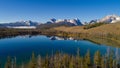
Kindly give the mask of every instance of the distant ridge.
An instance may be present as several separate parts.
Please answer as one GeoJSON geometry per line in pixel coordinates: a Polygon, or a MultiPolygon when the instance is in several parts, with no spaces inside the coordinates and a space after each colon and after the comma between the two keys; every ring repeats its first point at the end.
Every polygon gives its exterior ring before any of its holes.
{"type": "Polygon", "coordinates": [[[81,20],[77,18],[73,19],[54,19],[56,18],[49,19],[51,20],[44,23],[43,24],[38,22],[34,22],[30,20],[26,21],[21,21],[6,23],[0,24],[0,27],[4,28],[7,27],[5,28],[10,27],[14,27],[27,26],[31,26],[38,27],[38,26],[43,28],[46,27],[52,27],[65,26],[63,25],[68,26],[82,26],[88,24],[101,23],[101,22],[104,23],[115,23],[120,21],[120,16],[114,15],[108,15],[100,19],[91,20],[90,22],[86,22],[84,23],[80,21],[81,20]]]}
{"type": "Polygon", "coordinates": [[[108,23],[115,23],[120,21],[120,16],[114,15],[108,15],[102,18],[103,19],[99,19],[97,20],[98,19],[92,20],[88,23],[97,23],[101,22],[108,23]]]}
{"type": "Polygon", "coordinates": [[[82,23],[78,18],[74,19],[58,19],[58,20],[54,18],[51,18],[53,19],[49,19],[51,20],[46,23],[64,23],[62,24],[66,23],[65,24],[67,23],[72,24],[77,26],[78,25],[84,25],[82,23]]]}

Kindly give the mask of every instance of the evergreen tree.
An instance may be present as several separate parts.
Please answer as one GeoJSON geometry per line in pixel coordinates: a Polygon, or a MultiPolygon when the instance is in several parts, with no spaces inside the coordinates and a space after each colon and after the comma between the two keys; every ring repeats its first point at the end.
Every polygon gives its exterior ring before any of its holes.
{"type": "Polygon", "coordinates": [[[110,52],[109,63],[109,68],[112,68],[113,66],[113,52],[110,52]]]}
{"type": "Polygon", "coordinates": [[[14,68],[14,59],[12,59],[11,64],[11,68],[14,68]]]}
{"type": "Polygon", "coordinates": [[[29,64],[29,68],[36,68],[36,66],[35,55],[33,51],[32,56],[29,64]]]}
{"type": "Polygon", "coordinates": [[[62,59],[61,55],[59,51],[57,51],[55,56],[54,57],[54,67],[56,68],[60,68],[61,66],[61,60],[62,62],[61,57],[62,59]]]}
{"type": "Polygon", "coordinates": [[[69,67],[69,63],[68,59],[69,61],[68,55],[64,54],[62,60],[62,64],[63,68],[68,68],[69,67]]]}
{"type": "Polygon", "coordinates": [[[116,60],[113,60],[113,68],[117,68],[116,65],[117,67],[116,63],[116,60]]]}
{"type": "Polygon", "coordinates": [[[100,55],[100,51],[96,51],[96,52],[94,56],[94,63],[96,67],[100,67],[101,58],[100,55]]]}
{"type": "Polygon", "coordinates": [[[37,64],[37,68],[42,68],[42,59],[40,55],[38,55],[37,64]]]}
{"type": "Polygon", "coordinates": [[[25,68],[24,65],[24,63],[22,63],[21,68],[25,68]]]}
{"type": "Polygon", "coordinates": [[[88,50],[85,56],[85,63],[88,65],[90,65],[91,61],[90,60],[90,51],[88,50]]]}
{"type": "Polygon", "coordinates": [[[48,68],[49,66],[49,59],[48,54],[45,59],[45,68],[48,68]]]}
{"type": "Polygon", "coordinates": [[[80,49],[78,47],[77,54],[76,60],[77,64],[76,62],[77,66],[76,64],[77,68],[78,68],[82,67],[80,66],[81,64],[80,53],[80,49]]]}
{"type": "Polygon", "coordinates": [[[8,55],[7,60],[7,61],[5,65],[5,68],[11,68],[11,59],[8,55]]]}
{"type": "Polygon", "coordinates": [[[105,60],[104,55],[101,59],[101,65],[100,63],[101,67],[100,65],[101,68],[105,68],[105,63],[104,58],[105,60]]]}
{"type": "Polygon", "coordinates": [[[16,68],[17,68],[16,65],[16,57],[14,57],[14,63],[13,67],[16,68]]]}
{"type": "Polygon", "coordinates": [[[72,56],[69,62],[69,68],[74,68],[74,57],[72,56]]]}
{"type": "Polygon", "coordinates": [[[84,60],[82,56],[81,59],[80,68],[84,68],[84,60]]]}

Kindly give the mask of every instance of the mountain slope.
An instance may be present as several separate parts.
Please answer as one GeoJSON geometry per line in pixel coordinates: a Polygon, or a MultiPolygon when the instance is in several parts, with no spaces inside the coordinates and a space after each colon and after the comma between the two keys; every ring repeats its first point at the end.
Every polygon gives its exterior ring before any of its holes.
{"type": "MultiPolygon", "coordinates": [[[[63,27],[65,26],[53,28],[55,31],[58,31],[66,34],[62,34],[66,36],[72,37],[70,36],[76,37],[76,35],[78,39],[78,37],[86,39],[93,41],[97,43],[109,45],[113,46],[117,46],[120,47],[120,22],[116,23],[110,24],[107,24],[103,25],[89,29],[84,29],[84,26],[80,26],[68,27],[63,27]]],[[[63,36],[61,34],[57,34],[61,36],[63,36]]]]}
{"type": "Polygon", "coordinates": [[[68,32],[72,32],[83,33],[81,32],[90,33],[113,33],[120,34],[120,22],[117,23],[109,24],[102,25],[94,28],[88,29],[84,29],[84,26],[80,26],[68,27],[59,27],[53,28],[56,30],[68,32]],[[64,30],[63,31],[63,29],[64,29],[64,30]]]}
{"type": "Polygon", "coordinates": [[[68,23],[45,23],[47,24],[42,24],[38,26],[37,25],[37,29],[48,29],[56,27],[65,26],[74,26],[74,24],[68,23]]]}

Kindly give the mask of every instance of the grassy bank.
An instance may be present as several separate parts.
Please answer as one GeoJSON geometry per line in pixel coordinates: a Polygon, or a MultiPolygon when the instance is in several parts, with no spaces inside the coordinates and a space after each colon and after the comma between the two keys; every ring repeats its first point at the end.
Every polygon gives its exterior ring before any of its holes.
{"type": "Polygon", "coordinates": [[[51,36],[55,35],[53,36],[69,37],[74,37],[76,39],[87,39],[95,42],[100,44],[104,44],[114,46],[120,47],[120,23],[115,23],[113,24],[103,24],[99,26],[97,24],[96,28],[94,25],[94,28],[91,28],[92,26],[90,28],[86,29],[84,28],[87,26],[75,26],[69,27],[65,26],[53,27],[52,29],[52,27],[48,29],[47,28],[43,29],[45,28],[39,29],[41,28],[33,29],[0,29],[0,38],[15,36],[20,35],[29,35],[27,34],[32,35],[42,35],[40,34],[45,35],[51,36]]]}
{"type": "Polygon", "coordinates": [[[116,23],[112,24],[106,24],[92,28],[88,29],[85,29],[83,28],[87,26],[81,26],[67,27],[63,27],[65,26],[60,27],[52,28],[52,30],[58,31],[61,32],[56,35],[62,36],[66,36],[71,37],[69,36],[76,37],[77,37],[85,39],[91,40],[98,43],[103,44],[115,46],[120,47],[120,23],[116,23]]]}

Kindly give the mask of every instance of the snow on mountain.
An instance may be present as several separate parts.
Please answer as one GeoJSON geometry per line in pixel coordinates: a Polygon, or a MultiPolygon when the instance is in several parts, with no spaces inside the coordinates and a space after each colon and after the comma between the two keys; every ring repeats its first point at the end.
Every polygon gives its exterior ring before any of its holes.
{"type": "Polygon", "coordinates": [[[103,19],[98,19],[92,20],[88,23],[90,24],[99,23],[101,22],[106,23],[115,23],[120,21],[120,16],[114,15],[109,15],[102,18],[103,19]]]}
{"type": "Polygon", "coordinates": [[[53,19],[49,19],[51,20],[47,22],[48,24],[53,23],[59,23],[68,24],[72,24],[78,26],[79,25],[83,25],[79,19],[78,18],[74,19],[58,19],[58,20],[54,18],[51,18],[53,19]]]}
{"type": "Polygon", "coordinates": [[[91,24],[99,22],[98,21],[96,18],[95,20],[92,20],[88,23],[91,24]]]}
{"type": "MultiPolygon", "coordinates": [[[[101,23],[99,22],[108,23],[114,23],[120,21],[120,16],[114,15],[109,15],[102,18],[103,19],[99,19],[91,20],[91,21],[87,23],[88,22],[82,23],[78,18],[74,19],[54,19],[56,18],[49,19],[51,20],[45,23],[42,23],[48,26],[49,24],[56,23],[53,25],[65,25],[76,26],[80,26],[88,24],[101,23]]],[[[40,23],[31,21],[32,20],[27,20],[29,21],[20,21],[8,23],[0,24],[0,27],[10,27],[8,26],[12,27],[23,26],[36,26],[40,25],[40,23]]]]}
{"type": "Polygon", "coordinates": [[[75,19],[73,19],[69,20],[69,22],[74,24],[77,25],[83,25],[79,19],[77,18],[75,19]]]}
{"type": "Polygon", "coordinates": [[[106,16],[98,21],[100,22],[111,23],[115,23],[119,21],[120,21],[120,16],[114,15],[109,15],[107,16],[106,16]]]}
{"type": "Polygon", "coordinates": [[[55,23],[58,23],[67,22],[66,19],[61,20],[63,19],[58,19],[58,21],[57,19],[55,23]]]}
{"type": "Polygon", "coordinates": [[[30,21],[20,21],[8,23],[1,24],[1,26],[36,26],[40,24],[38,22],[34,22],[29,20],[30,21]]]}
{"type": "Polygon", "coordinates": [[[110,23],[114,23],[120,21],[120,16],[114,15],[109,15],[99,20],[99,22],[103,22],[110,23]]]}

